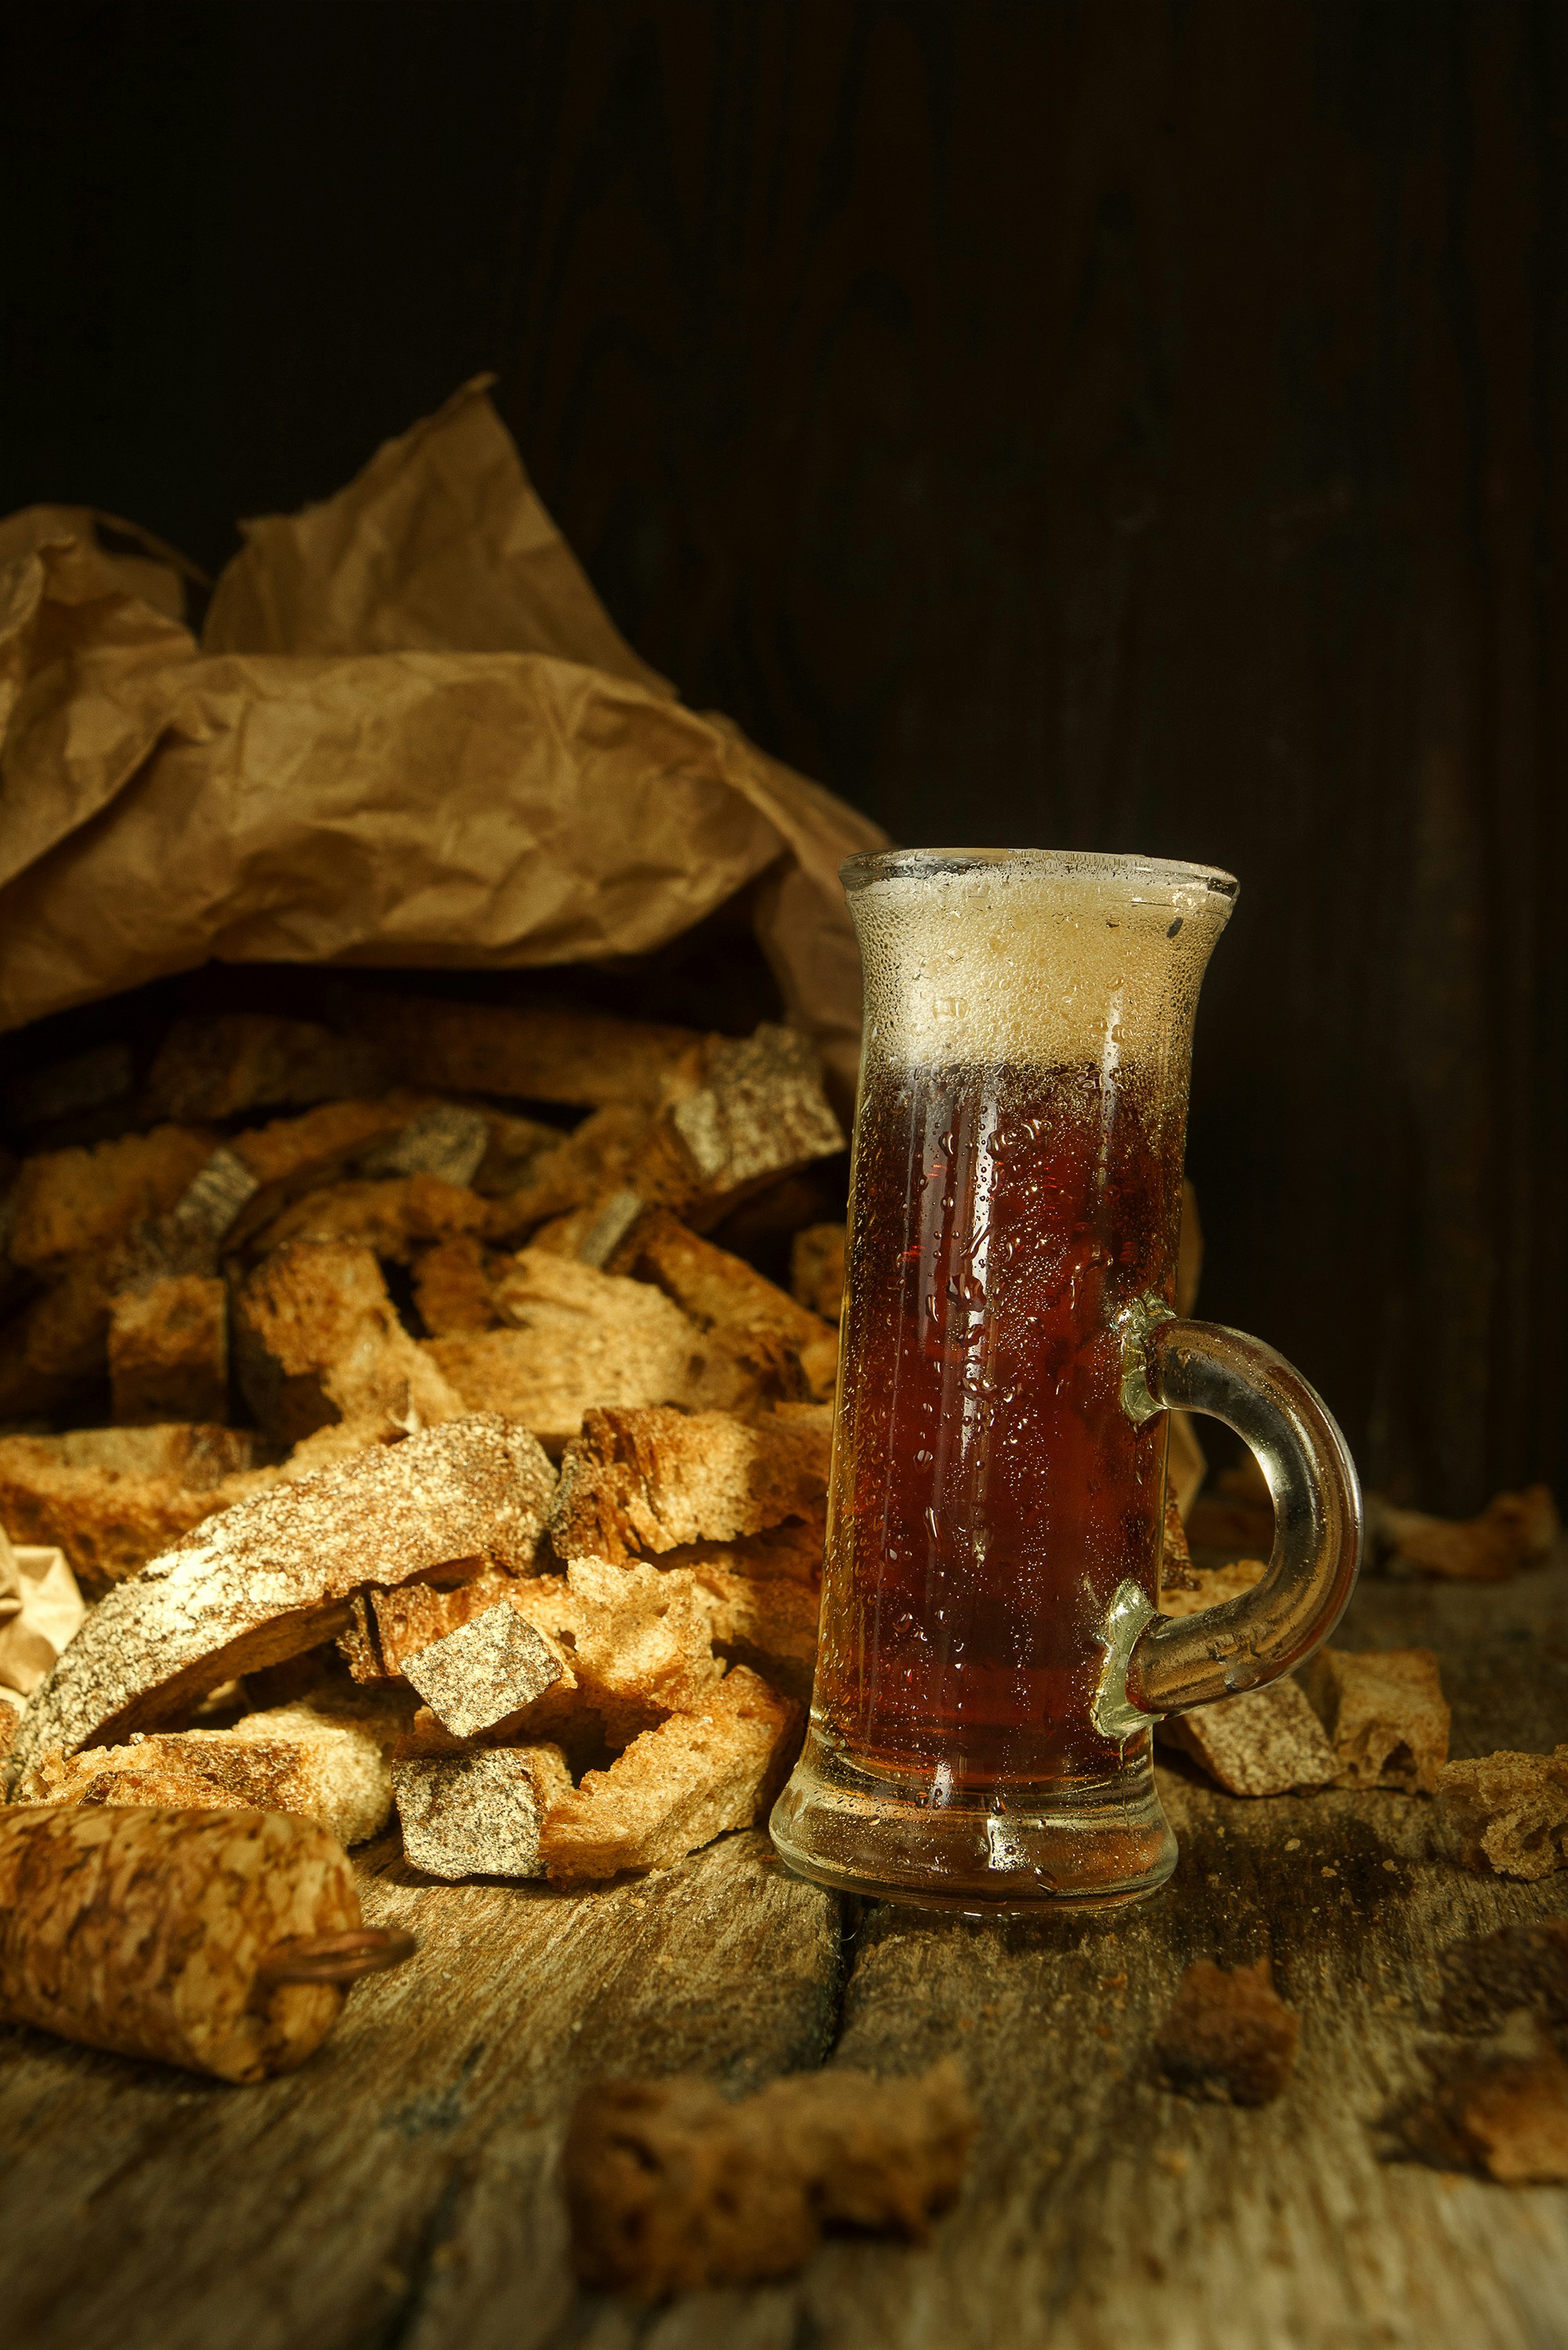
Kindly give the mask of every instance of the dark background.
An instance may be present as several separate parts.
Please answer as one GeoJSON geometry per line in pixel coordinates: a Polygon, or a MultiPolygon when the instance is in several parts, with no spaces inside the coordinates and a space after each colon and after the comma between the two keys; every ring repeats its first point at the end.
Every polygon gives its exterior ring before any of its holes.
{"type": "Polygon", "coordinates": [[[1568,978],[1563,945],[1563,584],[1568,11],[1558,0],[476,0],[86,5],[33,0],[1,13],[0,511],[38,499],[91,502],[145,523],[214,569],[235,544],[232,518],[322,496],[471,372],[492,367],[526,463],[622,629],[697,704],[726,707],[765,745],[876,814],[899,839],[1133,847],[1227,865],[1244,883],[1200,1015],[1190,1158],[1209,1226],[1206,1310],[1271,1337],[1327,1392],[1373,1481],[1450,1511],[1539,1474],[1568,1488],[1563,1223],[1568,978]]]}

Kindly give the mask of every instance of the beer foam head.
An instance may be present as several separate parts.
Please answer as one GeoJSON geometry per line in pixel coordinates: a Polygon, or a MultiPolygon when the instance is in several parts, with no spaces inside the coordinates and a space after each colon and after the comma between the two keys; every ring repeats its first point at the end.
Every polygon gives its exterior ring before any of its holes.
{"type": "Polygon", "coordinates": [[[1209,954],[1233,905],[1238,884],[1217,869],[1133,858],[1050,851],[919,850],[855,858],[841,869],[862,950],[866,993],[865,1048],[868,1060],[913,1067],[1024,1064],[1042,1068],[1095,1066],[1153,1078],[1186,1066],[1198,993],[1209,954]]]}

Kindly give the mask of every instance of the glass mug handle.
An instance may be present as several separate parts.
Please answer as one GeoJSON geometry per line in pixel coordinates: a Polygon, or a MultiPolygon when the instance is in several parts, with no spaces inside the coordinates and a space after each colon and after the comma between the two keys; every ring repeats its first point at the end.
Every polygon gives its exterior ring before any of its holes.
{"type": "Polygon", "coordinates": [[[1218,1418],[1241,1437],[1258,1459],[1274,1503],[1276,1534],[1262,1582],[1239,1597],[1184,1617],[1161,1617],[1138,1585],[1124,1581],[1114,1596],[1100,1635],[1105,1652],[1093,1716],[1101,1734],[1119,1742],[1149,1726],[1150,1719],[1257,1688],[1298,1667],[1331,1633],[1348,1602],[1360,1564],[1364,1519],[1358,1478],[1343,1434],[1315,1391],[1284,1358],[1257,1340],[1219,1325],[1177,1318],[1161,1300],[1139,1300],[1122,1317],[1123,1360],[1122,1409],[1139,1428],[1162,1410],[1179,1408],[1218,1418]]]}

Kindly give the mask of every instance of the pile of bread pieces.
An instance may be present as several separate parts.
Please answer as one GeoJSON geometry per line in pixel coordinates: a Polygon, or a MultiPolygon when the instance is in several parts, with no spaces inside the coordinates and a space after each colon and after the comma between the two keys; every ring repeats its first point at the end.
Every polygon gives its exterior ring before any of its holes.
{"type": "Polygon", "coordinates": [[[299,1811],[353,1845],[400,1816],[408,1860],[428,1874],[589,1880],[670,1860],[762,1814],[792,1753],[815,1651],[844,1236],[836,1219],[795,1230],[789,1291],[710,1235],[760,1201],[774,1239],[832,1193],[800,1178],[846,1145],[810,1045],[779,1025],[738,1039],[574,1009],[458,1003],[364,988],[339,998],[335,1026],[256,1012],[178,1020],[125,1106],[129,1056],[100,1048],[33,1083],[47,1118],[120,1088],[125,1131],[22,1157],[0,1205],[8,1342],[0,1351],[0,1427],[48,1429],[107,1395],[107,1425],[0,1435],[0,1516],[14,1578],[64,1553],[89,1609],[54,1670],[50,1650],[0,1664],[12,1800],[299,1811]]]}
{"type": "MultiPolygon", "coordinates": [[[[589,1881],[666,1863],[763,1816],[794,1754],[815,1656],[844,1252],[842,1130],[809,1044],[782,1025],[738,1038],[545,1003],[489,1005],[335,983],[332,1025],[258,1010],[177,1018],[145,1066],[111,1044],[11,1084],[6,1112],[46,1141],[0,1170],[0,1750],[12,1801],[296,1812],[356,1845],[399,1817],[408,1861],[428,1875],[589,1881]]],[[[1328,1651],[1303,1675],[1162,1723],[1160,1733],[1235,1795],[1339,1785],[1438,1794],[1452,1803],[1474,1863],[1531,1877],[1568,1862],[1568,1752],[1448,1762],[1449,1712],[1430,1651],[1328,1651]]],[[[1559,1528],[1541,1488],[1459,1529],[1405,1513],[1383,1539],[1418,1572],[1496,1577],[1546,1556],[1559,1528]]],[[[1194,1575],[1174,1499],[1168,1507],[1161,1606],[1177,1614],[1230,1598],[1262,1575],[1257,1559],[1194,1575]]],[[[1256,1471],[1221,1478],[1218,1507],[1251,1513],[1266,1547],[1272,1511],[1256,1471]]]]}

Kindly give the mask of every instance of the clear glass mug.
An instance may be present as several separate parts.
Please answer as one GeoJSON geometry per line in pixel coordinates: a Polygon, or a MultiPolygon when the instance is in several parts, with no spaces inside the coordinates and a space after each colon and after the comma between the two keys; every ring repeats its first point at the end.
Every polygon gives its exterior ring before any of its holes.
{"type": "Polygon", "coordinates": [[[841,870],[862,947],[866,1010],[820,1639],[808,1738],[770,1823],[781,1856],[803,1875],[863,1894],[974,1911],[1122,1902],[1157,1889],[1176,1862],[1150,1766],[1155,1718],[1259,1686],[1302,1663],[1334,1627],[1353,1589],[1363,1540],[1359,1485],[1343,1435],[1306,1380],[1262,1343],[1172,1313],[1193,1022],[1202,973],[1238,891],[1220,871],[1146,859],[1029,851],[908,851],[851,858],[841,870]],[[1183,1619],[1158,1616],[1168,1409],[1179,1407],[1220,1418],[1251,1446],[1275,1500],[1275,1545],[1263,1580],[1246,1596],[1183,1619]]]}

